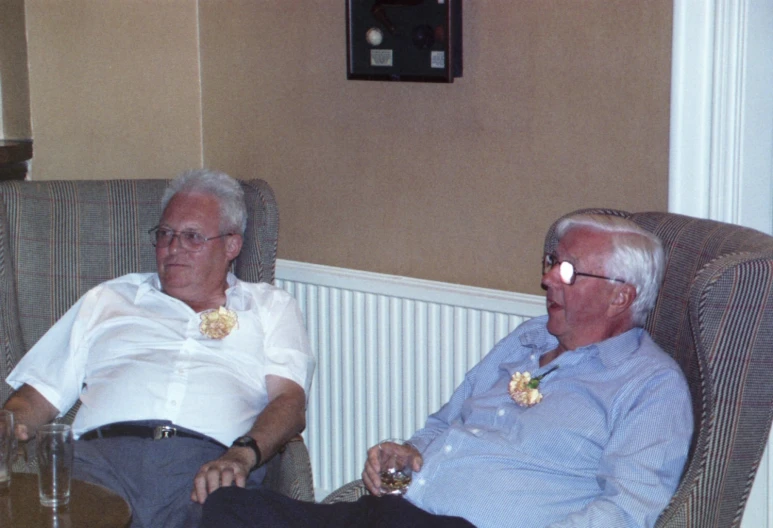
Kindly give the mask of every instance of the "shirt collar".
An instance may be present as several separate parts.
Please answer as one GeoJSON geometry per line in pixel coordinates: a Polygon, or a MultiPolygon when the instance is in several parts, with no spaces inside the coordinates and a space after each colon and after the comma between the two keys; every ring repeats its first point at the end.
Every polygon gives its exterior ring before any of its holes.
{"type": "Polygon", "coordinates": [[[135,298],[135,302],[139,301],[142,297],[152,291],[161,292],[161,287],[160,280],[157,273],[152,273],[147,276],[137,287],[137,292],[135,298]]]}
{"type": "MultiPolygon", "coordinates": [[[[163,293],[158,273],[152,273],[147,276],[144,281],[139,284],[135,298],[135,302],[140,300],[143,296],[152,291],[163,293]]],[[[228,286],[226,292],[227,302],[231,299],[238,299],[243,304],[245,292],[241,282],[233,273],[228,272],[226,278],[228,286]]]]}
{"type": "Polygon", "coordinates": [[[644,330],[643,328],[636,327],[616,336],[590,346],[586,348],[595,350],[605,367],[613,367],[623,362],[639,348],[644,330]]]}
{"type": "Polygon", "coordinates": [[[239,310],[240,309],[244,309],[247,303],[246,291],[243,286],[243,282],[240,280],[233,274],[229,272],[227,276],[228,289],[226,290],[227,304],[230,308],[239,310]]]}
{"type": "MultiPolygon", "coordinates": [[[[598,356],[605,367],[611,368],[622,362],[639,348],[644,330],[643,328],[636,327],[614,337],[568,352],[578,359],[580,355],[590,357],[598,356]]],[[[558,344],[558,340],[547,331],[543,325],[532,329],[521,336],[521,344],[526,347],[538,350],[540,354],[545,353],[555,348],[558,344]]]]}

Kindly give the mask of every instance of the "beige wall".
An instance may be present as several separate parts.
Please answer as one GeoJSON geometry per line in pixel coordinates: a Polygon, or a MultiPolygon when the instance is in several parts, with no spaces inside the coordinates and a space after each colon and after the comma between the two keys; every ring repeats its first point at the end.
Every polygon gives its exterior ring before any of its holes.
{"type": "Polygon", "coordinates": [[[671,0],[467,0],[464,5],[464,76],[450,85],[346,81],[344,1],[202,0],[26,0],[35,159],[32,178],[171,177],[182,168],[204,164],[242,178],[261,176],[273,185],[281,205],[280,258],[537,294],[542,234],[556,216],[579,207],[605,206],[636,210],[667,209],[671,0]]]}
{"type": "Polygon", "coordinates": [[[198,57],[197,0],[26,0],[31,107],[34,147],[32,179],[163,178],[173,176],[182,168],[201,165],[201,106],[198,57]]]}

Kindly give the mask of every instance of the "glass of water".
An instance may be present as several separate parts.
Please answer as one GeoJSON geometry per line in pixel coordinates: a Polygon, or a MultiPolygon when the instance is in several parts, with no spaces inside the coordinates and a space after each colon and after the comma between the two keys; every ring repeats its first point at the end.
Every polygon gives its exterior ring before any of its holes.
{"type": "Polygon", "coordinates": [[[39,428],[37,432],[37,439],[36,452],[38,464],[40,501],[43,506],[54,507],[66,505],[70,501],[71,475],[73,463],[73,435],[70,425],[62,424],[47,424],[39,428]]]}
{"type": "Polygon", "coordinates": [[[405,494],[412,480],[412,472],[414,453],[413,448],[404,445],[404,441],[397,439],[387,439],[378,444],[380,470],[381,490],[383,495],[392,495],[401,496],[405,494]]]}

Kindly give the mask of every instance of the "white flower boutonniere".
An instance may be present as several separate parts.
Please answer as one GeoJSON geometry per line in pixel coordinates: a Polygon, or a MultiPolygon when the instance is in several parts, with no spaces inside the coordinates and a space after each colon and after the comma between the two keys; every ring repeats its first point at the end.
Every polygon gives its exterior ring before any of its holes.
{"type": "Polygon", "coordinates": [[[200,314],[201,322],[199,328],[202,334],[213,339],[222,339],[228,335],[234,328],[238,327],[237,313],[222,306],[216,310],[208,310],[200,314]]]}
{"type": "Polygon", "coordinates": [[[542,400],[543,396],[538,389],[541,380],[546,376],[559,367],[556,365],[542,375],[532,378],[530,372],[517,372],[513,374],[508,386],[508,391],[511,397],[519,406],[526,407],[530,407],[537,404],[542,400]]]}

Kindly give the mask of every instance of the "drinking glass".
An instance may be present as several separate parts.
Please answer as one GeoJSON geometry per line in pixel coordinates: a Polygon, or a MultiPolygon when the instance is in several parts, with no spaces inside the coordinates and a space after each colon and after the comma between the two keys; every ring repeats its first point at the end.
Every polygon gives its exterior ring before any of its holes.
{"type": "Polygon", "coordinates": [[[14,419],[13,415],[10,411],[0,410],[0,491],[10,488],[11,478],[12,461],[15,454],[15,444],[14,419]]]}
{"type": "Polygon", "coordinates": [[[73,461],[73,435],[70,425],[62,424],[48,424],[38,428],[36,451],[38,465],[40,502],[44,506],[54,507],[66,505],[70,500],[71,476],[73,461]]]}
{"type": "Polygon", "coordinates": [[[412,480],[412,469],[414,456],[413,451],[403,446],[404,441],[397,439],[387,439],[378,444],[379,454],[381,488],[382,494],[401,496],[405,494],[412,480]]]}

